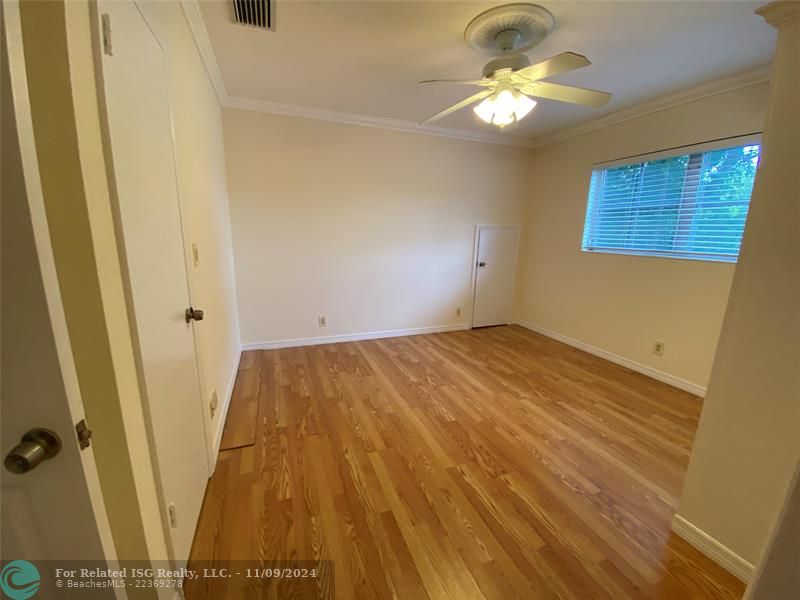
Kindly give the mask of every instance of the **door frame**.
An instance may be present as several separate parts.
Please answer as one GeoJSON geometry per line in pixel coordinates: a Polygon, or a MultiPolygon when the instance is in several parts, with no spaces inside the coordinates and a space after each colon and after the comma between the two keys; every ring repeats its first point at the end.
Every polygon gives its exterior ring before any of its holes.
{"type": "MultiPolygon", "coordinates": [[[[39,267],[48,308],[49,317],[71,420],[75,423],[86,418],[59,285],[40,177],[27,80],[19,0],[7,0],[2,3],[3,25],[6,35],[7,54],[19,148],[28,204],[39,263],[39,267]]],[[[110,563],[115,563],[117,558],[92,447],[79,452],[93,514],[105,560],[110,563]]],[[[124,590],[114,589],[116,598],[127,598],[124,590]]]]}
{"type": "Polygon", "coordinates": [[[476,296],[477,276],[477,267],[479,248],[480,232],[486,230],[490,230],[511,231],[515,232],[516,238],[514,260],[514,270],[515,276],[511,291],[512,297],[512,312],[513,310],[513,302],[516,290],[518,261],[520,244],[521,225],[476,224],[474,230],[473,251],[472,258],[470,288],[470,309],[468,321],[468,328],[472,330],[474,322],[474,313],[476,296]]]}

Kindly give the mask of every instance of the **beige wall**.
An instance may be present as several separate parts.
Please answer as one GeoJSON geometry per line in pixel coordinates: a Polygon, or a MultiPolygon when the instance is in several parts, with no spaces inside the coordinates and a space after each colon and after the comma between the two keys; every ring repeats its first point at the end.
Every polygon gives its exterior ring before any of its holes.
{"type": "Polygon", "coordinates": [[[192,244],[197,244],[199,260],[195,267],[189,269],[190,288],[193,305],[206,311],[204,321],[195,328],[202,367],[201,385],[207,406],[213,392],[217,392],[220,406],[212,420],[208,409],[205,413],[209,441],[214,444],[219,438],[223,424],[219,417],[225,399],[229,397],[238,363],[240,344],[223,140],[221,108],[205,69],[179,2],[146,2],[141,5],[147,19],[165,48],[172,85],[170,91],[173,114],[176,163],[187,257],[192,255],[192,244]]]}
{"type": "Polygon", "coordinates": [[[524,175],[528,165],[524,151],[515,148],[239,110],[224,109],[224,127],[242,338],[247,343],[425,327],[455,326],[469,321],[471,268],[475,224],[518,224],[521,217],[524,175]],[[327,315],[327,328],[318,328],[318,315],[327,315]]]}
{"type": "Polygon", "coordinates": [[[534,150],[529,166],[532,187],[528,195],[515,312],[517,318],[703,387],[707,382],[719,334],[734,268],[733,264],[581,252],[581,243],[589,182],[593,163],[656,150],[762,130],[769,86],[765,83],[710,97],[637,118],[534,150]],[[651,353],[654,340],[664,341],[666,350],[661,358],[651,353]]]}
{"type": "Polygon", "coordinates": [[[678,512],[685,519],[751,564],[757,564],[785,498],[800,456],[800,247],[797,233],[800,226],[800,149],[797,144],[800,134],[800,11],[796,11],[795,24],[780,30],[775,61],[770,114],[767,121],[761,165],[757,174],[749,217],[717,353],[678,512]]]}

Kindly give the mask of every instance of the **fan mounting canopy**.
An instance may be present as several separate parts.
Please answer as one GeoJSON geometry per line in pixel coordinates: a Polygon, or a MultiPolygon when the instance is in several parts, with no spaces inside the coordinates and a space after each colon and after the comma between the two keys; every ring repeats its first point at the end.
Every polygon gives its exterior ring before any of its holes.
{"type": "Polygon", "coordinates": [[[555,19],[549,11],[538,5],[530,3],[513,3],[492,8],[478,15],[470,22],[465,31],[464,38],[466,43],[477,52],[490,56],[500,56],[504,54],[525,52],[540,43],[555,27],[555,19]]]}

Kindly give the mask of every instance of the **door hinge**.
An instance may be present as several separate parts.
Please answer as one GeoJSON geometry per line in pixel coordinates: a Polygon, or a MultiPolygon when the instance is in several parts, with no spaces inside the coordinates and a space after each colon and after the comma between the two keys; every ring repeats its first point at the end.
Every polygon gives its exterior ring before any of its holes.
{"type": "Polygon", "coordinates": [[[177,521],[176,508],[174,503],[170,503],[168,507],[168,516],[171,528],[177,528],[177,521]]]}
{"type": "Polygon", "coordinates": [[[93,433],[88,427],[84,418],[76,424],[75,428],[80,449],[83,450],[89,447],[91,442],[90,441],[93,433]]]}
{"type": "Polygon", "coordinates": [[[108,13],[104,13],[101,18],[102,28],[102,40],[104,53],[110,56],[113,56],[111,32],[111,27],[110,16],[108,13]]]}

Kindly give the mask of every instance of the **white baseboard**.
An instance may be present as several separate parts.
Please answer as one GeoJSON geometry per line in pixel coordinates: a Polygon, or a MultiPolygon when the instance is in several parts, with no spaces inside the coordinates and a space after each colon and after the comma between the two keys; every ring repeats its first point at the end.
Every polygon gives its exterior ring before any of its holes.
{"type": "Polygon", "coordinates": [[[469,329],[469,325],[465,322],[460,324],[402,329],[377,331],[337,335],[315,337],[299,338],[247,343],[243,344],[243,350],[251,350],[274,349],[344,342],[386,338],[453,331],[469,329]]]}
{"type": "Polygon", "coordinates": [[[227,415],[230,405],[241,358],[242,352],[241,347],[238,351],[236,359],[234,362],[233,369],[231,374],[223,396],[222,405],[218,407],[218,415],[217,428],[214,439],[213,454],[215,467],[218,456],[221,443],[221,440],[227,417],[227,415]]]}
{"type": "Polygon", "coordinates": [[[648,366],[581,341],[547,329],[536,324],[522,320],[516,320],[515,323],[530,330],[567,344],[620,365],[698,396],[705,397],[706,387],[648,366]]]}
{"type": "Polygon", "coordinates": [[[726,546],[676,513],[670,526],[672,531],[709,558],[746,583],[751,581],[755,572],[755,567],[726,546]]]}

